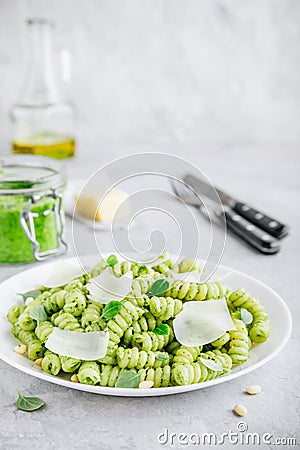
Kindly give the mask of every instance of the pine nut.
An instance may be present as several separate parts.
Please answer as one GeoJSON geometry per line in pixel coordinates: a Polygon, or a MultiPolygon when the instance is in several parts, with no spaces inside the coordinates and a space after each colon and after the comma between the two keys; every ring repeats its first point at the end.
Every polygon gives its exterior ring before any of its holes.
{"type": "Polygon", "coordinates": [[[15,346],[14,349],[15,352],[21,355],[24,355],[25,354],[27,350],[27,346],[23,344],[22,344],[15,346]]]}
{"type": "Polygon", "coordinates": [[[154,382],[150,380],[146,380],[141,382],[140,381],[139,388],[142,389],[148,389],[153,387],[154,383],[154,382]]]}
{"type": "Polygon", "coordinates": [[[247,410],[245,406],[237,404],[236,406],[235,404],[234,411],[235,413],[240,416],[245,416],[247,414],[247,410]]]}
{"type": "Polygon", "coordinates": [[[78,383],[79,381],[77,374],[73,374],[70,379],[71,379],[72,382],[78,383]]]}
{"type": "Polygon", "coordinates": [[[38,358],[38,359],[34,361],[34,364],[37,366],[41,366],[42,364],[42,362],[43,358],[38,358]]]}
{"type": "Polygon", "coordinates": [[[255,395],[260,393],[261,391],[261,387],[258,385],[251,385],[246,388],[246,392],[251,395],[255,395]]]}
{"type": "Polygon", "coordinates": [[[27,297],[26,301],[25,302],[25,306],[27,306],[35,299],[32,297],[27,297]]]}

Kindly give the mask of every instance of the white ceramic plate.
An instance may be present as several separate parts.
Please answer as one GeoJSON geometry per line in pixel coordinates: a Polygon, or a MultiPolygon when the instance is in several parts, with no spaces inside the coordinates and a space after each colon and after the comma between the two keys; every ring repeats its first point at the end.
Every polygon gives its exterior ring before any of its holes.
{"type": "MultiPolygon", "coordinates": [[[[221,265],[218,270],[218,275],[227,274],[226,283],[234,289],[243,287],[260,300],[265,307],[270,316],[271,332],[269,339],[264,343],[252,347],[250,359],[240,367],[234,369],[228,374],[216,379],[202,383],[185,386],[178,386],[163,388],[139,389],[115,388],[85,385],[69,381],[70,376],[57,377],[49,375],[34,367],[33,363],[25,357],[19,355],[13,351],[15,345],[19,343],[11,334],[11,327],[6,318],[7,312],[12,305],[23,302],[17,292],[24,292],[32,289],[36,286],[43,284],[51,267],[55,262],[37,265],[33,268],[24,271],[4,281],[0,286],[0,339],[1,345],[0,358],[17,369],[41,379],[74,389],[100,394],[122,396],[159,396],[185,392],[203,388],[234,379],[258,368],[273,358],[285,345],[290,335],[292,326],[291,315],[287,306],[281,297],[269,287],[256,279],[245,274],[221,265]]],[[[98,261],[100,257],[91,256],[82,258],[83,263],[92,266],[98,261]]],[[[69,262],[76,262],[77,258],[69,258],[69,262]]]]}

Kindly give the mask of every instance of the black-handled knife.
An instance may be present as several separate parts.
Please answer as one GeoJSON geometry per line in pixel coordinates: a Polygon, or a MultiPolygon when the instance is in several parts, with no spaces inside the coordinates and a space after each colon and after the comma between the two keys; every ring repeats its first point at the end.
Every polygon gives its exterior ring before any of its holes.
{"type": "MultiPolygon", "coordinates": [[[[170,180],[172,188],[176,195],[187,204],[197,207],[208,219],[218,223],[225,222],[227,226],[227,229],[237,236],[252,247],[264,254],[276,254],[280,249],[280,244],[278,240],[263,231],[233,211],[230,207],[226,206],[217,205],[217,207],[205,204],[205,206],[201,199],[188,185],[170,180]]],[[[214,190],[216,202],[220,202],[214,190]]]]}
{"type": "Polygon", "coordinates": [[[232,232],[253,247],[261,252],[265,254],[274,254],[279,252],[280,248],[280,244],[278,240],[266,233],[262,230],[242,217],[230,208],[225,205],[224,210],[215,210],[215,214],[224,221],[226,221],[227,229],[232,232]]]}
{"type": "Polygon", "coordinates": [[[214,201],[217,199],[216,193],[217,193],[222,203],[230,207],[235,212],[262,230],[278,239],[281,239],[287,235],[290,229],[286,225],[271,217],[255,209],[244,203],[237,200],[221,190],[192,175],[186,175],[184,178],[185,183],[192,187],[196,193],[204,195],[214,201]]]}

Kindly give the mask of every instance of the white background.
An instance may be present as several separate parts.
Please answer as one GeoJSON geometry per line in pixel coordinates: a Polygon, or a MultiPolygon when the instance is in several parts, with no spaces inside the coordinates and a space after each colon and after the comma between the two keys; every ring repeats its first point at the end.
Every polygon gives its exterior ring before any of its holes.
{"type": "Polygon", "coordinates": [[[271,149],[275,143],[297,144],[300,139],[300,92],[299,79],[300,57],[300,4],[298,0],[78,0],[38,0],[0,0],[0,142],[4,152],[10,139],[8,111],[17,96],[25,69],[26,39],[25,18],[41,16],[52,19],[56,24],[56,48],[67,48],[71,51],[73,66],[72,81],[68,89],[71,98],[77,106],[79,114],[78,134],[82,151],[86,154],[96,149],[100,152],[108,145],[117,145],[118,154],[127,153],[121,149],[125,144],[138,151],[140,145],[171,144],[175,141],[183,145],[194,143],[202,147],[211,142],[219,146],[262,143],[271,149]]]}

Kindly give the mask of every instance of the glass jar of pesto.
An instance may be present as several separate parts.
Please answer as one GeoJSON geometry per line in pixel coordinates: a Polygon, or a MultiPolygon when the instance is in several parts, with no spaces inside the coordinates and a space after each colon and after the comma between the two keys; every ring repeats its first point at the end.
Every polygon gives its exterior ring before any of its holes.
{"type": "Polygon", "coordinates": [[[64,223],[63,196],[66,180],[66,175],[65,171],[60,163],[49,158],[26,155],[5,157],[0,159],[0,263],[20,263],[44,260],[48,258],[65,252],[67,248],[64,238],[64,223]]]}

